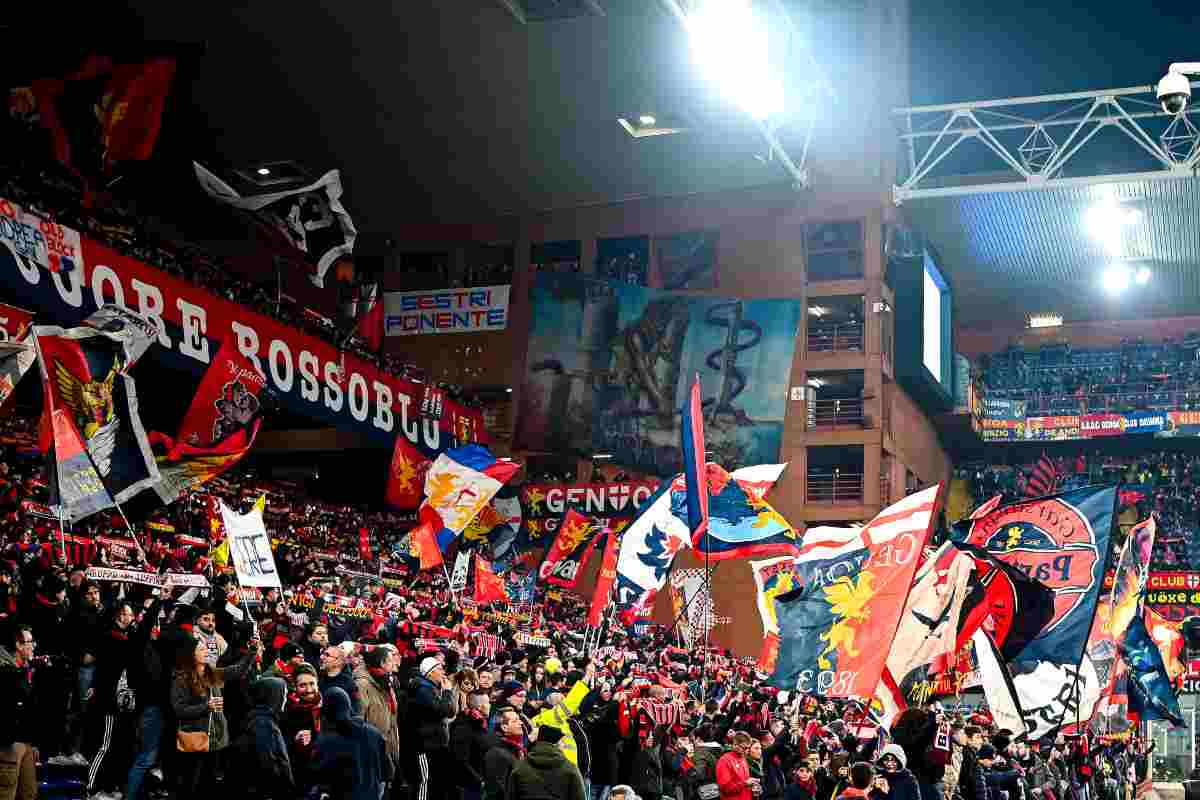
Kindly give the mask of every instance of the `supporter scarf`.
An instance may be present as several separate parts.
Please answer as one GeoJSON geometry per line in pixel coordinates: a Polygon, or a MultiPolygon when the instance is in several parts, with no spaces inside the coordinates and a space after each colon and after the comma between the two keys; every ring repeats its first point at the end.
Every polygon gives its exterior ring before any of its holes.
{"type": "Polygon", "coordinates": [[[110,631],[111,638],[121,641],[128,641],[129,637],[127,632],[115,628],[110,631]]]}
{"type": "Polygon", "coordinates": [[[312,732],[315,740],[316,735],[320,733],[322,699],[319,693],[312,702],[305,702],[297,693],[292,693],[289,697],[289,704],[291,708],[300,708],[306,710],[311,715],[313,722],[312,732]]]}
{"type": "Polygon", "coordinates": [[[386,670],[375,667],[368,667],[368,671],[379,688],[384,691],[387,697],[388,706],[393,718],[397,712],[397,700],[386,670]]]}
{"type": "Polygon", "coordinates": [[[523,734],[518,734],[516,735],[505,735],[503,739],[514,746],[517,751],[517,760],[524,760],[526,756],[526,749],[524,745],[524,738],[523,734]]]}
{"type": "Polygon", "coordinates": [[[294,669],[293,665],[280,659],[277,659],[274,666],[278,670],[290,681],[294,669]]]}
{"type": "Polygon", "coordinates": [[[472,708],[468,706],[462,710],[468,717],[475,720],[480,723],[480,725],[486,728],[487,720],[479,709],[472,708]]]}

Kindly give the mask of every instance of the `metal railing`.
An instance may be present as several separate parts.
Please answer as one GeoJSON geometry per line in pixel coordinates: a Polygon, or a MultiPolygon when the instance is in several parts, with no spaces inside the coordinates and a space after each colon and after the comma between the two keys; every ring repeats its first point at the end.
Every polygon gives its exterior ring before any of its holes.
{"type": "Polygon", "coordinates": [[[808,326],[807,335],[807,348],[809,353],[838,352],[862,352],[864,339],[863,327],[862,323],[845,323],[843,324],[813,324],[808,326]]]}
{"type": "Polygon", "coordinates": [[[817,400],[809,402],[807,410],[807,430],[863,429],[870,427],[864,413],[864,404],[861,398],[839,399],[817,400]]]}
{"type": "Polygon", "coordinates": [[[806,500],[810,503],[845,504],[860,504],[863,500],[864,492],[863,475],[837,471],[839,472],[809,472],[807,478],[806,500]]]}

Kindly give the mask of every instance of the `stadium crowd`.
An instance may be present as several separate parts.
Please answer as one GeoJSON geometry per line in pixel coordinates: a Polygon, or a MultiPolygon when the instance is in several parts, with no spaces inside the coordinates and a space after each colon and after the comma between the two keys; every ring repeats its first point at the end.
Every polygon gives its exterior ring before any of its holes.
{"type": "MultiPolygon", "coordinates": [[[[599,646],[584,644],[584,606],[570,594],[535,589],[534,602],[484,609],[452,596],[439,572],[412,575],[397,565],[376,580],[361,572],[356,537],[361,524],[386,525],[368,510],[313,504],[294,491],[237,469],[205,488],[246,504],[261,492],[287,494],[302,516],[268,515],[285,590],[249,594],[199,548],[172,546],[171,531],[200,531],[207,522],[200,496],[177,502],[139,528],[147,553],[56,546],[57,524],[32,512],[44,498],[25,424],[5,420],[0,536],[0,799],[84,795],[97,800],[211,796],[274,798],[315,797],[429,800],[838,800],[1091,800],[1126,800],[1147,769],[1140,741],[1064,736],[1027,744],[994,727],[986,711],[963,706],[909,708],[886,730],[858,704],[769,689],[753,664],[716,650],[677,647],[671,631],[657,626],[632,634],[607,626],[599,646]],[[213,588],[208,597],[191,588],[88,579],[89,564],[208,576],[213,588]],[[336,552],[335,562],[313,557],[318,550],[336,552]]],[[[117,536],[122,522],[102,513],[84,526],[90,537],[117,536]]]]}

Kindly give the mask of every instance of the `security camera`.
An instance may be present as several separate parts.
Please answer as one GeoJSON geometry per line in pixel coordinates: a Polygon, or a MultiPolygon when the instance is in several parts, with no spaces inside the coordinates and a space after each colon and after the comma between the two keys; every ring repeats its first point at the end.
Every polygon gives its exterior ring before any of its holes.
{"type": "Polygon", "coordinates": [[[1172,115],[1176,115],[1185,111],[1190,101],[1191,91],[1190,83],[1187,77],[1181,73],[1172,71],[1167,73],[1158,83],[1156,93],[1158,99],[1164,112],[1172,115]]]}
{"type": "Polygon", "coordinates": [[[1156,93],[1158,99],[1164,111],[1169,114],[1176,115],[1185,111],[1190,101],[1191,91],[1190,83],[1186,75],[1200,75],[1200,62],[1180,62],[1171,64],[1166,75],[1158,83],[1156,93]]]}

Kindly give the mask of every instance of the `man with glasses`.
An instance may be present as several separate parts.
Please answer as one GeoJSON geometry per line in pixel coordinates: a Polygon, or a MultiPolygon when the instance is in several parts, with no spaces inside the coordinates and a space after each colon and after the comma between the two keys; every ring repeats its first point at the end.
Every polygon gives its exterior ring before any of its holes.
{"type": "Polygon", "coordinates": [[[33,737],[32,722],[36,713],[34,705],[34,669],[32,661],[37,644],[30,626],[17,626],[12,642],[13,649],[0,648],[0,800],[34,800],[37,790],[36,764],[38,760],[37,750],[31,744],[33,737]]]}

